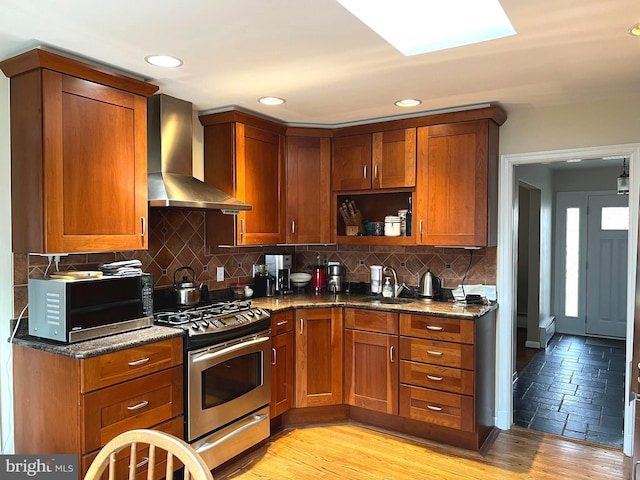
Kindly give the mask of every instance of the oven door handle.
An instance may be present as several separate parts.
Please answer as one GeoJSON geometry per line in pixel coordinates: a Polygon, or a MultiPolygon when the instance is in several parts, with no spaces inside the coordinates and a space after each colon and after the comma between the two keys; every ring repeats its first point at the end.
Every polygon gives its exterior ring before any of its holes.
{"type": "Polygon", "coordinates": [[[235,430],[214,441],[210,443],[207,442],[202,445],[196,449],[196,452],[200,454],[210,449],[218,446],[223,443],[227,441],[246,430],[261,422],[268,418],[267,413],[262,415],[256,415],[249,421],[235,430]]]}
{"type": "Polygon", "coordinates": [[[259,337],[254,339],[244,342],[229,346],[220,350],[212,352],[208,351],[201,354],[197,356],[192,359],[192,363],[196,363],[209,360],[215,358],[222,356],[227,354],[253,345],[262,343],[270,340],[270,337],[259,337]]]}

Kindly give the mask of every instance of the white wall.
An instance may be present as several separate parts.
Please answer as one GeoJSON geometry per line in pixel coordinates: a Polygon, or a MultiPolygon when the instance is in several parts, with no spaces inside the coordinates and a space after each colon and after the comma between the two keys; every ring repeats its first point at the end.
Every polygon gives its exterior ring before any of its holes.
{"type": "Polygon", "coordinates": [[[0,428],[0,443],[3,453],[13,453],[13,416],[12,381],[10,355],[10,345],[6,340],[10,335],[9,320],[13,315],[13,273],[11,249],[10,208],[11,204],[10,195],[11,190],[10,181],[10,140],[9,117],[9,80],[0,74],[0,217],[5,219],[0,226],[0,417],[2,422],[0,428]]]}
{"type": "Polygon", "coordinates": [[[515,106],[507,109],[508,119],[500,130],[500,155],[508,154],[536,152],[583,147],[624,144],[640,142],[640,94],[635,97],[609,99],[585,103],[533,109],[527,106],[515,106]]]}
{"type": "MultiPolygon", "coordinates": [[[[547,166],[543,165],[525,165],[516,167],[514,191],[517,192],[519,182],[523,182],[540,190],[540,261],[539,284],[539,311],[538,326],[542,325],[550,318],[552,309],[551,298],[552,292],[551,288],[552,256],[552,229],[553,199],[552,176],[547,166]]],[[[534,325],[528,324],[527,342],[532,344],[541,343],[539,328],[530,328],[534,325]]],[[[530,322],[535,320],[529,318],[530,322]]]]}

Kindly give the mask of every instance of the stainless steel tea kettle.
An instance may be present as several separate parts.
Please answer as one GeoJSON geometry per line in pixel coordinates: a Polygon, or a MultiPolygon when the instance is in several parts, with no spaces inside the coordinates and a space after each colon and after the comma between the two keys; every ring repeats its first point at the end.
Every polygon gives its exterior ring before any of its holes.
{"type": "Polygon", "coordinates": [[[177,306],[188,306],[197,305],[201,299],[201,293],[206,286],[202,285],[198,288],[195,284],[195,273],[194,269],[188,266],[184,266],[177,269],[174,273],[174,289],[176,293],[177,306]],[[191,271],[191,282],[187,275],[183,275],[181,283],[176,281],[176,275],[182,271],[191,271]]]}
{"type": "Polygon", "coordinates": [[[420,281],[419,288],[419,296],[430,299],[438,300],[440,298],[441,288],[441,279],[432,273],[428,270],[423,275],[420,281]]]}

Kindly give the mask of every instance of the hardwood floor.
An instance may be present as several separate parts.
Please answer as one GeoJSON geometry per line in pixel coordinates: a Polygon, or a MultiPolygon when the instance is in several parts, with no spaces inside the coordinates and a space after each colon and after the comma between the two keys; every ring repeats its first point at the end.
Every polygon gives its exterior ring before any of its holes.
{"type": "Polygon", "coordinates": [[[501,433],[485,458],[471,452],[387,434],[356,424],[343,424],[311,427],[280,431],[263,446],[237,463],[219,472],[213,471],[216,480],[342,479],[410,479],[437,480],[448,479],[493,480],[519,479],[542,480],[572,479],[609,480],[630,478],[631,462],[620,450],[596,447],[585,443],[515,427],[501,433]]]}

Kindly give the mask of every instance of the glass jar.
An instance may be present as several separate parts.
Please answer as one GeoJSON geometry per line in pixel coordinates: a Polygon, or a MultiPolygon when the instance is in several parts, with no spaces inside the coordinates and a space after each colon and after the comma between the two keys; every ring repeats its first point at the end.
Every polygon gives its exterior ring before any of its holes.
{"type": "Polygon", "coordinates": [[[400,236],[400,216],[386,216],[385,219],[384,236],[400,236]]]}

